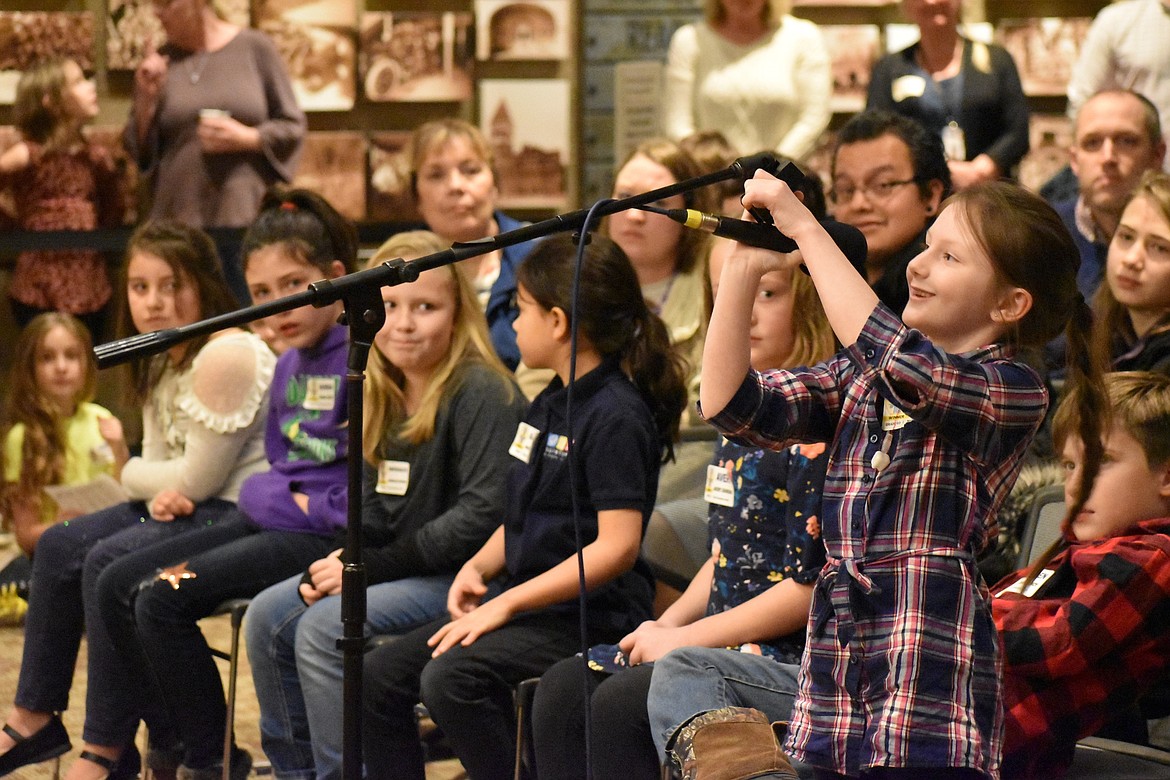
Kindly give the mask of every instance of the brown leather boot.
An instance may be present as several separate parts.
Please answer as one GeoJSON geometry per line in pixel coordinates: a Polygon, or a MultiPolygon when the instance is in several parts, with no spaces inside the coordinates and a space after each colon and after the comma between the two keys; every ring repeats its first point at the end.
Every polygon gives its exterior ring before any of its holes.
{"type": "Polygon", "coordinates": [[[727,707],[704,713],[691,720],[677,732],[672,749],[672,759],[680,767],[683,780],[749,780],[753,778],[773,778],[777,780],[797,780],[798,776],[782,749],[769,720],[763,712],[752,708],[727,707]]]}

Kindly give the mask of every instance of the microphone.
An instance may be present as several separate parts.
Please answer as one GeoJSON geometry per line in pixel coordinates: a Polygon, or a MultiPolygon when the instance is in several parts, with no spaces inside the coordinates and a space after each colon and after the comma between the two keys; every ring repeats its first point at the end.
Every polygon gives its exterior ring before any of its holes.
{"type": "MultiPolygon", "coordinates": [[[[644,205],[637,208],[662,215],[689,228],[699,230],[755,247],[783,253],[791,252],[797,249],[797,243],[773,226],[723,216],[708,214],[692,209],[665,209],[644,205]]],[[[864,236],[856,227],[831,219],[824,219],[819,222],[853,266],[859,269],[864,268],[868,247],[864,236]]]]}

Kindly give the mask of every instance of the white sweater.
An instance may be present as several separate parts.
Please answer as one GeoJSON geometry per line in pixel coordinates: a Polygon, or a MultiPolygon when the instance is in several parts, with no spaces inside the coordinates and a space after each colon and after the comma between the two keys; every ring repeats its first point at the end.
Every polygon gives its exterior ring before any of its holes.
{"type": "Polygon", "coordinates": [[[720,130],[741,155],[770,150],[797,160],[811,152],[831,117],[829,103],[832,87],[830,59],[819,29],[811,22],[786,15],[774,33],[746,47],[725,40],[704,21],[679,28],[672,37],[667,58],[663,130],[676,141],[698,130],[720,130]]]}

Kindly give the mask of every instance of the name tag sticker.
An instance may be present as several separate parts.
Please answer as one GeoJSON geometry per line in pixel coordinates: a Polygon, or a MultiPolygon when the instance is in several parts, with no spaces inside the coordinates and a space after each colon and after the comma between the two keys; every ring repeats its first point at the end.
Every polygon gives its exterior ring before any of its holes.
{"type": "Polygon", "coordinates": [[[1014,593],[1021,594],[1027,598],[1031,598],[1055,573],[1055,569],[1045,569],[1039,573],[1033,581],[1025,589],[1024,584],[1027,577],[1022,577],[1010,586],[1000,591],[996,596],[1001,596],[1006,593],[1014,593]]]}
{"type": "Polygon", "coordinates": [[[923,77],[915,75],[906,75],[893,80],[891,87],[891,94],[895,102],[901,102],[909,98],[918,98],[922,97],[926,89],[926,82],[923,77]]]}
{"type": "Polygon", "coordinates": [[[725,466],[710,464],[707,468],[706,480],[704,494],[704,499],[709,503],[725,507],[734,507],[735,494],[731,476],[725,466]]]}
{"type": "Polygon", "coordinates": [[[534,444],[540,432],[538,429],[522,421],[518,426],[514,439],[509,448],[509,454],[525,463],[530,462],[534,444]]]}
{"type": "Polygon", "coordinates": [[[913,419],[900,409],[892,404],[884,402],[882,412],[882,430],[887,431],[898,430],[906,426],[913,419]]]}
{"type": "Polygon", "coordinates": [[[304,409],[319,411],[326,411],[334,409],[337,396],[339,377],[335,376],[311,376],[307,378],[306,393],[303,405],[304,409]]]}
{"type": "Polygon", "coordinates": [[[387,495],[401,496],[405,495],[409,486],[410,463],[402,461],[381,461],[379,465],[376,492],[387,495]]]}

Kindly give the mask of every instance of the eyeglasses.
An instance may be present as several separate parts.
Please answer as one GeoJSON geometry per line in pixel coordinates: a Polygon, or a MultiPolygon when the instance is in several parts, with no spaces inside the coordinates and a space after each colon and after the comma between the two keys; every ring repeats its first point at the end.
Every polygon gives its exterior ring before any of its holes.
{"type": "Polygon", "coordinates": [[[829,200],[835,204],[845,204],[851,202],[859,191],[864,193],[867,199],[873,202],[883,202],[891,197],[897,188],[907,185],[919,183],[919,179],[915,177],[902,180],[883,180],[868,182],[859,187],[851,184],[836,185],[829,193],[829,200]]]}

